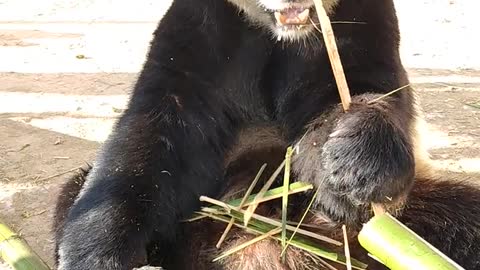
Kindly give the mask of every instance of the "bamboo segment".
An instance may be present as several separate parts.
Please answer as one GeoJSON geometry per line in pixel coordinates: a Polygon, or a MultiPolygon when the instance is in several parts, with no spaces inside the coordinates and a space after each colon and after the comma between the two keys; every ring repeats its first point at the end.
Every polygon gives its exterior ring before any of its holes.
{"type": "MultiPolygon", "coordinates": [[[[287,232],[286,228],[287,224],[287,216],[288,200],[290,180],[290,174],[291,160],[293,153],[293,148],[288,146],[285,160],[284,181],[283,186],[282,209],[282,215],[281,238],[282,250],[286,248],[287,242],[287,238],[286,234],[287,232]]],[[[286,253],[281,253],[282,263],[284,263],[286,258],[286,253]]]]}
{"type": "Polygon", "coordinates": [[[38,256],[27,244],[19,235],[14,232],[8,227],[2,223],[0,223],[0,258],[2,259],[14,269],[17,270],[49,270],[49,268],[38,256]]]}
{"type": "Polygon", "coordinates": [[[350,106],[351,100],[350,92],[344,72],[340,57],[336,43],[335,37],[332,28],[330,20],[324,8],[322,0],[314,0],[315,5],[321,28],[323,37],[330,61],[332,68],[333,73],[336,80],[337,85],[344,111],[348,110],[350,106]]]}
{"type": "Polygon", "coordinates": [[[358,236],[358,240],[362,246],[380,262],[392,270],[458,270],[463,268],[443,254],[389,214],[386,213],[377,215],[364,225],[358,236]]]}

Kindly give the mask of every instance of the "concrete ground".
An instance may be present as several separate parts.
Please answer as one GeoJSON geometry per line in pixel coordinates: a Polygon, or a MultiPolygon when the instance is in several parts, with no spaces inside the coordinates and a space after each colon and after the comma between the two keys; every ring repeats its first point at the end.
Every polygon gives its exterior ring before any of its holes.
{"type": "MultiPolygon", "coordinates": [[[[169,5],[168,1],[139,0],[135,1],[93,0],[76,1],[63,0],[5,0],[0,2],[0,219],[19,231],[40,256],[52,265],[52,237],[50,230],[54,202],[60,185],[72,171],[92,160],[99,145],[108,136],[112,124],[125,107],[128,93],[144,60],[151,34],[162,15],[169,5]]],[[[397,0],[397,5],[402,33],[401,53],[412,80],[418,90],[427,121],[428,137],[426,141],[436,165],[450,171],[452,175],[471,176],[480,180],[480,57],[478,40],[474,39],[478,34],[477,12],[480,5],[477,0],[433,0],[415,1],[397,0]]]]}

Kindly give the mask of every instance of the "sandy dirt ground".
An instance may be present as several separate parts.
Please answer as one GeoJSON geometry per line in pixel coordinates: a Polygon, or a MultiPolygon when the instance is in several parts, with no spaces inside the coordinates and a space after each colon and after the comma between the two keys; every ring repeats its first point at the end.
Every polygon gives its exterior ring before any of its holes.
{"type": "MultiPolygon", "coordinates": [[[[111,126],[125,107],[129,91],[145,58],[152,31],[169,5],[168,1],[153,1],[149,0],[127,1],[96,0],[82,1],[58,0],[5,0],[0,3],[0,219],[18,231],[48,264],[53,265],[51,224],[54,204],[60,186],[73,171],[93,160],[97,149],[109,134],[111,126]]],[[[402,33],[401,49],[403,60],[418,91],[427,122],[427,144],[437,168],[448,170],[450,174],[480,180],[480,57],[478,39],[478,23],[477,16],[479,5],[477,0],[398,0],[397,5],[402,33]]],[[[0,269],[7,268],[0,263],[0,269]]]]}

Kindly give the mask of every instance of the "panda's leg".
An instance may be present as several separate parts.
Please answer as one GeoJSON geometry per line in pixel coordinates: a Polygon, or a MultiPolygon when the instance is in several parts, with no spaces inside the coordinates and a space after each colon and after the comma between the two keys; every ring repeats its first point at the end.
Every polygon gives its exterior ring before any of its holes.
{"type": "MultiPolygon", "coordinates": [[[[60,239],[63,228],[64,223],[70,209],[81,190],[88,174],[91,168],[89,165],[86,169],[82,169],[72,177],[68,179],[61,189],[59,195],[57,199],[54,217],[53,231],[55,235],[55,239],[60,239]]],[[[55,242],[55,258],[58,262],[58,242],[55,242]]]]}
{"type": "MultiPolygon", "coordinates": [[[[179,220],[190,216],[199,206],[199,196],[203,195],[214,196],[223,182],[223,162],[226,149],[232,144],[236,131],[237,122],[235,105],[220,95],[217,89],[191,78],[181,78],[174,85],[179,89],[169,88],[167,92],[160,88],[148,89],[149,86],[164,85],[160,83],[143,84],[137,87],[130,102],[129,108],[119,120],[112,134],[102,149],[79,194],[68,214],[58,241],[59,270],[99,269],[126,270],[145,262],[147,254],[146,248],[154,238],[163,247],[176,242],[177,226],[179,220]]],[[[157,71],[151,79],[167,82],[172,80],[170,73],[168,79],[157,71]]]]}
{"type": "Polygon", "coordinates": [[[402,201],[411,188],[414,177],[415,165],[410,131],[414,116],[412,94],[407,89],[379,100],[375,100],[391,89],[397,88],[401,83],[396,80],[395,75],[390,75],[386,72],[378,72],[369,75],[379,81],[369,86],[351,82],[352,102],[349,110],[345,113],[337,102],[338,93],[333,83],[320,89],[299,89],[297,93],[291,95],[292,102],[287,101],[280,105],[289,109],[278,109],[285,112],[281,117],[289,133],[291,142],[299,144],[299,152],[294,161],[294,170],[298,175],[298,179],[315,183],[321,190],[318,200],[318,208],[334,220],[351,224],[358,224],[367,207],[373,202],[393,204],[402,201]],[[326,102],[325,92],[331,94],[330,103],[326,102]],[[311,94],[316,92],[322,93],[317,95],[311,94]],[[366,91],[361,89],[371,89],[366,91]]]}
{"type": "Polygon", "coordinates": [[[480,186],[474,182],[460,181],[457,179],[436,179],[439,177],[425,177],[417,178],[414,186],[404,209],[398,218],[407,226],[459,264],[466,269],[480,269],[480,186]]]}

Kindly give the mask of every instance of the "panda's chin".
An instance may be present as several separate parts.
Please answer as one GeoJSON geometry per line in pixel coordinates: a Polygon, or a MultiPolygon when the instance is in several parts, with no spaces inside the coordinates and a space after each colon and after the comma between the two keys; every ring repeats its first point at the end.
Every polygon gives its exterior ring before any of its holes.
{"type": "Polygon", "coordinates": [[[279,41],[296,41],[301,40],[307,37],[313,30],[314,29],[312,25],[303,25],[299,27],[300,26],[294,25],[290,25],[292,26],[275,26],[273,30],[274,33],[279,41]]]}

